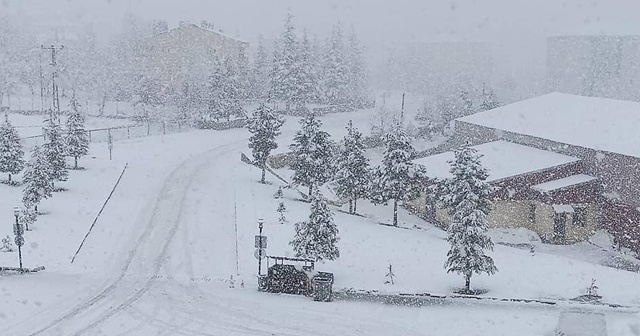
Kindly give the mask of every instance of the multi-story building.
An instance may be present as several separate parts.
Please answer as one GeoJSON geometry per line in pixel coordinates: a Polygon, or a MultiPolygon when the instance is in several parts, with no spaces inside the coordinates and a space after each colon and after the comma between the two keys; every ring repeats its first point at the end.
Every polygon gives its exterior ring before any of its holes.
{"type": "Polygon", "coordinates": [[[182,21],[177,28],[169,30],[166,23],[160,24],[156,23],[153,36],[148,39],[143,55],[142,67],[145,74],[151,76],[166,86],[174,87],[188,77],[203,79],[214,71],[217,62],[231,61],[235,65],[245,65],[247,61],[248,42],[243,41],[225,34],[219,30],[214,30],[212,25],[204,21],[199,25],[182,21]]]}

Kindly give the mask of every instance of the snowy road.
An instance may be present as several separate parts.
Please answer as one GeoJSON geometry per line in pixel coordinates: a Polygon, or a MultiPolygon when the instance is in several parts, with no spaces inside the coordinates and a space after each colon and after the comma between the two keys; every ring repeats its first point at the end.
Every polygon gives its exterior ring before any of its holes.
{"type": "MultiPolygon", "coordinates": [[[[77,296],[57,306],[44,309],[26,323],[3,330],[11,335],[322,335],[512,335],[516,329],[519,335],[542,335],[555,328],[561,311],[556,309],[496,306],[454,305],[414,308],[352,302],[317,303],[303,297],[258,293],[255,289],[256,262],[253,256],[253,235],[255,231],[255,219],[262,215],[261,197],[265,196],[261,186],[255,183],[258,172],[239,162],[239,153],[247,144],[236,136],[225,137],[221,132],[216,147],[205,154],[192,157],[176,167],[160,187],[155,199],[150,200],[135,223],[127,223],[140,228],[141,234],[117,259],[122,261],[114,275],[98,290],[77,296]],[[230,289],[228,280],[232,274],[235,278],[235,288],[230,289]],[[240,282],[245,282],[246,288],[240,288],[240,282]]],[[[635,316],[620,316],[622,328],[635,316]]]]}

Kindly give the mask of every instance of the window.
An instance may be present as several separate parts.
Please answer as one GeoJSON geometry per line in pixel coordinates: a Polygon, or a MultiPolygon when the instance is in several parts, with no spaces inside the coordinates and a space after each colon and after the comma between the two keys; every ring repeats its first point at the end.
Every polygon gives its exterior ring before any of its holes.
{"type": "Polygon", "coordinates": [[[530,204],[529,205],[529,217],[530,221],[534,224],[536,223],[536,204],[534,203],[530,204]]]}
{"type": "Polygon", "coordinates": [[[586,206],[574,206],[573,220],[573,224],[574,226],[585,227],[586,223],[586,206]]]}

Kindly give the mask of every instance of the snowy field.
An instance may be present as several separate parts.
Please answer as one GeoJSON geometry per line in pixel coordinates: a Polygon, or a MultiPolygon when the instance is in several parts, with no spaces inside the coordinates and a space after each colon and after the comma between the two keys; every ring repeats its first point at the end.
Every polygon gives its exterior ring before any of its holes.
{"type": "MultiPolygon", "coordinates": [[[[269,185],[259,184],[260,170],[240,162],[240,151],[248,154],[246,129],[220,132],[199,131],[115,142],[114,159],[109,161],[107,150],[95,144],[90,155],[79,162],[87,170],[70,172],[70,180],[59,185],[68,189],[43,202],[40,209],[45,212],[25,238],[24,257],[25,267],[46,266],[46,270],[37,274],[0,276],[0,326],[9,335],[552,335],[566,308],[519,304],[512,305],[473,302],[417,308],[358,302],[317,303],[305,297],[260,293],[255,290],[257,263],[253,256],[253,235],[257,234],[256,218],[265,218],[264,232],[269,238],[268,255],[292,255],[288,242],[293,238],[293,224],[308,217],[308,204],[297,201],[293,190],[284,190],[289,224],[277,224],[277,201],[272,197],[281,183],[268,175],[269,185]],[[71,259],[126,163],[129,163],[120,185],[72,265],[71,259]]],[[[443,266],[448,245],[443,231],[402,211],[400,215],[401,229],[379,224],[391,222],[391,208],[376,207],[362,201],[358,208],[363,217],[346,215],[333,207],[340,234],[340,260],[317,265],[318,269],[336,274],[335,287],[397,292],[427,292],[446,295],[463,284],[462,277],[445,273],[443,266]],[[389,262],[398,278],[395,285],[383,284],[389,262]]],[[[608,335],[640,335],[640,275],[598,265],[601,254],[587,246],[552,247],[539,245],[534,256],[528,250],[496,245],[493,257],[500,272],[491,277],[473,276],[472,287],[489,289],[487,296],[568,300],[584,293],[592,278],[597,279],[603,301],[637,307],[631,310],[593,309],[605,321],[608,335]]],[[[21,189],[0,184],[0,213],[6,216],[0,235],[11,234],[12,207],[20,201],[21,189]]],[[[328,131],[340,138],[349,117],[365,132],[366,112],[323,117],[328,131]]],[[[292,117],[284,128],[280,146],[288,144],[299,124],[292,117]]],[[[527,235],[493,232],[499,240],[517,244],[527,235]]],[[[17,265],[17,253],[0,253],[0,265],[17,265]]]]}

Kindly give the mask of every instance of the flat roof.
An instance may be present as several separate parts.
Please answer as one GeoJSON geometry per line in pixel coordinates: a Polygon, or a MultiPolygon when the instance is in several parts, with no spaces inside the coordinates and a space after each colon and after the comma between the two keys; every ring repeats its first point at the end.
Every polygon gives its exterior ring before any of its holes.
{"type": "Polygon", "coordinates": [[[636,157],[640,157],[640,103],[610,99],[588,97],[559,93],[552,93],[457,119],[464,122],[545,139],[572,145],[636,157]]]}
{"type": "Polygon", "coordinates": [[[547,182],[532,186],[530,187],[533,189],[544,192],[550,192],[578,185],[592,181],[598,179],[589,175],[581,174],[577,174],[568,177],[555,180],[547,182]]]}
{"type": "MultiPolygon", "coordinates": [[[[484,167],[488,169],[489,176],[486,181],[496,181],[506,178],[543,170],[579,161],[581,159],[544,150],[534,148],[501,140],[482,144],[471,147],[477,150],[479,154],[483,155],[481,162],[484,167]]],[[[421,165],[425,167],[429,177],[434,178],[450,178],[450,164],[447,162],[454,160],[454,153],[452,151],[413,160],[413,162],[421,165]]]]}

